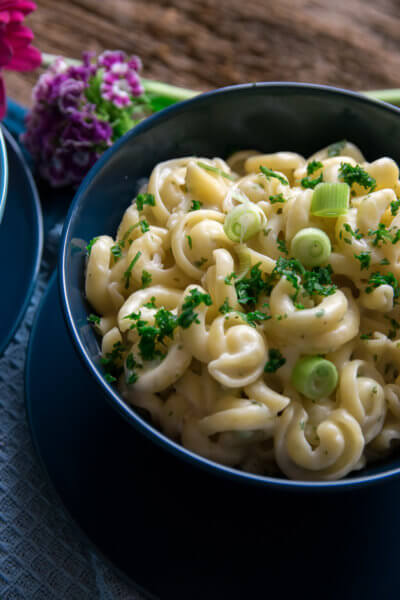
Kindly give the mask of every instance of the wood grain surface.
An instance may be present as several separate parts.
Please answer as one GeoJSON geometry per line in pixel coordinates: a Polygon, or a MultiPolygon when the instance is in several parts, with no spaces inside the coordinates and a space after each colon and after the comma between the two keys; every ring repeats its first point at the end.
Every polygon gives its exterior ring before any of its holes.
{"type": "MultiPolygon", "coordinates": [[[[400,0],[172,0],[38,0],[38,10],[27,19],[35,34],[35,45],[44,51],[78,58],[83,50],[121,49],[140,55],[144,64],[143,76],[195,89],[203,90],[239,82],[270,80],[285,80],[324,83],[355,89],[374,89],[400,86],[400,0]]],[[[7,94],[27,106],[30,102],[31,89],[39,73],[6,73],[7,94]]]]}

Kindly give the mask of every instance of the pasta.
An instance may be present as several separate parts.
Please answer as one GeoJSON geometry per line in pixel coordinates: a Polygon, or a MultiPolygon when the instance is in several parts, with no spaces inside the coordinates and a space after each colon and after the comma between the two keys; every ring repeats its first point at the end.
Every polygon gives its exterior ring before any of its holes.
{"type": "Polygon", "coordinates": [[[124,400],[149,416],[157,427],[192,451],[217,462],[261,474],[279,475],[302,480],[327,481],[341,478],[364,467],[367,462],[386,456],[400,441],[400,231],[399,168],[393,160],[385,157],[368,163],[355,145],[342,141],[322,149],[307,159],[291,151],[262,154],[254,150],[236,152],[228,160],[193,157],[176,158],[156,165],[146,186],[125,211],[115,239],[103,234],[89,243],[85,289],[87,299],[97,314],[88,316],[102,339],[101,355],[107,381],[116,383],[124,400]]]}

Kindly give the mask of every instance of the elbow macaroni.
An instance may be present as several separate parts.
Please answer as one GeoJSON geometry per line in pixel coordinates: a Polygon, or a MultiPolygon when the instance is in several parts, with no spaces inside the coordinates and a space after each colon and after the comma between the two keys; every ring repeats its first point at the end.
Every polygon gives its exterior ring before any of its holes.
{"type": "Polygon", "coordinates": [[[290,151],[263,155],[253,150],[237,152],[227,160],[189,157],[160,162],[153,171],[144,194],[143,207],[133,202],[123,216],[115,240],[106,234],[94,239],[88,256],[85,285],[86,297],[97,313],[96,330],[101,335],[103,363],[113,369],[106,377],[117,383],[125,401],[147,412],[157,427],[192,451],[218,462],[264,474],[281,474],[301,480],[334,480],[363,467],[367,461],[386,455],[400,440],[400,310],[399,306],[400,242],[393,236],[400,229],[399,170],[395,162],[385,157],[368,164],[358,148],[349,142],[341,142],[318,152],[308,159],[290,151]],[[318,227],[329,236],[332,248],[329,263],[335,288],[329,295],[312,294],[285,273],[273,279],[281,260],[290,257],[290,243],[297,232],[307,227],[318,227]],[[333,220],[310,214],[313,190],[303,185],[311,161],[317,161],[311,178],[321,177],[324,182],[339,183],[343,163],[359,168],[376,180],[375,190],[368,192],[360,183],[352,183],[349,211],[333,220]],[[315,402],[303,396],[292,386],[291,373],[299,357],[321,353],[336,366],[340,378],[332,395],[315,402]],[[234,243],[223,230],[226,214],[243,202],[256,203],[265,216],[267,225],[244,243],[234,243]],[[256,292],[245,284],[254,269],[273,284],[256,292]],[[273,352],[284,360],[271,368],[273,352]]]}

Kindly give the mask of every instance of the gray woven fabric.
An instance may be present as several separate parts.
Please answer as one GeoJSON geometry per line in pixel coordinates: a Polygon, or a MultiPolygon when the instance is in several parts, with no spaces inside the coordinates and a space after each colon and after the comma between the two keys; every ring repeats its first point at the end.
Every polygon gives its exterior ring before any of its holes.
{"type": "Polygon", "coordinates": [[[26,315],[15,337],[0,360],[0,600],[141,600],[141,596],[93,551],[74,523],[66,513],[38,463],[30,437],[24,406],[24,368],[27,345],[34,316],[54,265],[55,249],[60,230],[60,225],[51,232],[47,242],[45,256],[36,289],[26,315]]]}

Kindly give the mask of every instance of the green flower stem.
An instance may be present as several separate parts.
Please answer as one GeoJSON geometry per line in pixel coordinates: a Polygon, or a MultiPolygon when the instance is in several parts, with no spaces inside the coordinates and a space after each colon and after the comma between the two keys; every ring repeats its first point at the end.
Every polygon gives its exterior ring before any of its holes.
{"type": "Polygon", "coordinates": [[[146,92],[170,98],[172,100],[181,101],[189,99],[194,97],[200,94],[201,92],[183,88],[148,79],[143,78],[141,77],[140,79],[146,92]]]}
{"type": "Polygon", "coordinates": [[[400,104],[400,89],[386,89],[382,90],[377,90],[361,92],[365,95],[370,98],[383,101],[399,106],[400,104]]]}
{"type": "MultiPolygon", "coordinates": [[[[141,78],[144,88],[146,92],[169,98],[176,101],[182,101],[193,97],[201,93],[201,92],[183,88],[148,79],[141,78]]],[[[363,91],[359,92],[370,98],[383,101],[400,106],[400,89],[383,89],[385,90],[363,91]]],[[[57,57],[57,55],[46,53],[42,53],[42,67],[48,67],[57,57]]],[[[81,61],[76,59],[67,58],[63,57],[66,62],[71,65],[79,65],[81,61]]]]}
{"type": "MultiPolygon", "coordinates": [[[[146,92],[149,93],[168,98],[171,100],[180,101],[186,100],[200,94],[201,92],[183,88],[152,80],[140,77],[140,79],[146,92]]],[[[51,65],[57,57],[57,55],[46,53],[42,53],[42,66],[47,67],[51,65]]],[[[63,60],[69,65],[78,66],[81,62],[80,60],[63,57],[63,60]]]]}

